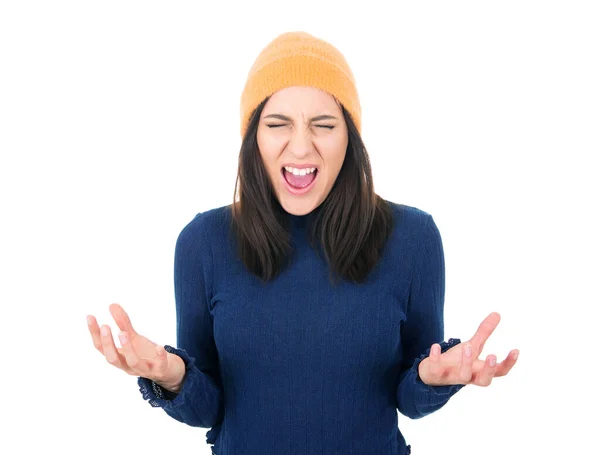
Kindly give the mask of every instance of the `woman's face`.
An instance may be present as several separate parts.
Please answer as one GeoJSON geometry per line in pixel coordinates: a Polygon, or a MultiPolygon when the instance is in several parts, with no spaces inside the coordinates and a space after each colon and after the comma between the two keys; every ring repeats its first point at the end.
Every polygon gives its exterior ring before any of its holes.
{"type": "Polygon", "coordinates": [[[280,90],[270,97],[262,111],[257,133],[257,140],[260,154],[281,206],[289,213],[296,215],[308,214],[320,205],[328,195],[338,175],[344,160],[348,143],[347,127],[340,107],[332,95],[313,87],[295,86],[280,90]],[[308,171],[315,167],[316,171],[305,175],[294,175],[294,167],[308,171]]]}

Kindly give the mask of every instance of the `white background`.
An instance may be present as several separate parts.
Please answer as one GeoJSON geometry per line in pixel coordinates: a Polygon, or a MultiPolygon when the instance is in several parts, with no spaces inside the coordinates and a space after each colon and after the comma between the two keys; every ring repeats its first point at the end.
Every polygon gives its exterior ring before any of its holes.
{"type": "Polygon", "coordinates": [[[84,317],[91,313],[118,332],[107,306],[114,301],[123,305],[140,332],[159,343],[175,343],[175,317],[172,269],[176,236],[197,212],[232,203],[239,146],[239,99],[248,70],[261,49],[279,33],[301,29],[329,41],[342,51],[356,76],[363,112],[363,136],[372,161],[376,190],[384,198],[431,212],[443,236],[446,258],[446,337],[469,338],[489,311],[499,311],[502,321],[484,349],[502,359],[513,347],[522,354],[513,371],[487,388],[467,386],[439,411],[415,422],[399,415],[399,426],[416,454],[465,454],[596,453],[599,363],[597,329],[599,268],[598,165],[593,163],[600,151],[600,18],[596,1],[521,1],[335,2],[170,2],[114,1],[1,2],[0,12],[0,137],[2,358],[1,374],[3,428],[0,452],[8,454],[41,453],[187,453],[210,454],[204,429],[183,425],[142,399],[135,378],[113,367],[93,348],[84,317]]]}

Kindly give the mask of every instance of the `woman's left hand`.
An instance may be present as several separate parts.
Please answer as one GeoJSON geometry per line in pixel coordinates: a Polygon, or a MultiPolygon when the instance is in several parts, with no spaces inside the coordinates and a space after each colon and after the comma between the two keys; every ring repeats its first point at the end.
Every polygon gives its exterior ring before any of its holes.
{"type": "Polygon", "coordinates": [[[418,368],[418,373],[421,380],[426,384],[434,386],[442,385],[471,384],[482,386],[490,385],[494,377],[505,376],[515,364],[519,353],[518,349],[513,349],[501,363],[497,363],[496,355],[491,354],[486,357],[485,361],[478,358],[482,351],[485,343],[500,321],[500,314],[493,312],[483,320],[475,334],[471,339],[454,346],[442,354],[440,345],[436,343],[432,345],[429,356],[421,361],[418,368]]]}

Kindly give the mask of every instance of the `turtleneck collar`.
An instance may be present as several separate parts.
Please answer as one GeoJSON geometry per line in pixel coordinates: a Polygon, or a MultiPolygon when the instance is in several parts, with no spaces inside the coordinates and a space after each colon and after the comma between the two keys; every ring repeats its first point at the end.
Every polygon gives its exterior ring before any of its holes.
{"type": "Polygon", "coordinates": [[[296,229],[305,230],[307,227],[311,219],[314,218],[318,211],[321,209],[321,205],[312,211],[304,215],[296,215],[286,212],[286,215],[289,221],[289,223],[292,229],[296,229]]]}
{"type": "Polygon", "coordinates": [[[289,220],[290,220],[290,226],[294,228],[301,229],[305,228],[307,224],[307,221],[309,217],[309,214],[303,215],[296,215],[288,213],[287,215],[289,220]]]}

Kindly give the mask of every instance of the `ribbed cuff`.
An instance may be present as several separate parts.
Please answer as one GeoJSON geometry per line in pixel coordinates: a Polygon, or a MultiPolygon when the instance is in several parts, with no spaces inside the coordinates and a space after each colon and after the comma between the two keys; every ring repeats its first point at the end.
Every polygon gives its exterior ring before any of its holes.
{"type": "Polygon", "coordinates": [[[142,377],[138,377],[138,381],[139,389],[144,399],[149,401],[149,404],[154,407],[163,407],[170,406],[175,407],[180,404],[183,400],[178,398],[182,396],[187,383],[191,380],[190,373],[190,369],[194,364],[194,358],[190,357],[185,350],[176,348],[169,345],[164,345],[164,348],[168,353],[175,354],[182,358],[186,368],[182,388],[178,394],[167,390],[148,378],[142,377]]]}

